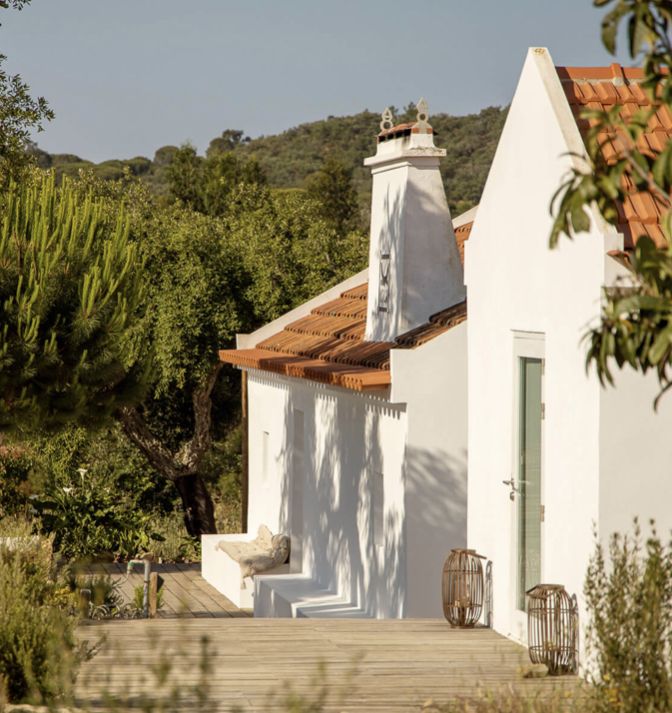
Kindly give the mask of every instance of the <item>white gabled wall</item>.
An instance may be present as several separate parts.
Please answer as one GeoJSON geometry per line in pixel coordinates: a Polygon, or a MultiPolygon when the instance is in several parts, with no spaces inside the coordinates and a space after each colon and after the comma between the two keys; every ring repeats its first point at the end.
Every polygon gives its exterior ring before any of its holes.
{"type": "Polygon", "coordinates": [[[596,379],[586,375],[583,333],[599,311],[600,290],[604,276],[605,239],[596,229],[571,241],[563,239],[558,249],[550,251],[548,241],[551,229],[550,201],[570,166],[567,152],[581,141],[547,49],[529,51],[485,187],[466,251],[466,277],[469,306],[468,331],[469,369],[469,425],[468,544],[493,561],[494,628],[517,639],[524,633],[514,612],[515,543],[515,510],[503,481],[515,475],[514,336],[516,332],[541,333],[544,339],[546,416],[543,425],[543,466],[542,501],[546,507],[542,538],[542,579],[564,584],[571,593],[581,594],[588,556],[592,550],[592,528],[598,517],[599,436],[600,390],[596,379]]]}
{"type": "Polygon", "coordinates": [[[292,486],[295,410],[302,411],[305,431],[303,442],[304,481],[302,510],[303,531],[300,569],[294,561],[291,568],[309,575],[323,587],[339,593],[374,617],[398,617],[403,615],[406,584],[404,528],[403,461],[406,442],[406,414],[403,406],[391,406],[383,399],[320,385],[313,382],[250,371],[248,378],[249,400],[249,531],[254,532],[260,524],[267,524],[272,531],[291,532],[294,541],[298,533],[292,531],[292,486]],[[384,502],[381,512],[384,519],[384,538],[381,547],[374,542],[373,495],[376,473],[384,478],[384,502]],[[267,461],[273,465],[264,476],[264,440],[271,444],[267,461]]]}

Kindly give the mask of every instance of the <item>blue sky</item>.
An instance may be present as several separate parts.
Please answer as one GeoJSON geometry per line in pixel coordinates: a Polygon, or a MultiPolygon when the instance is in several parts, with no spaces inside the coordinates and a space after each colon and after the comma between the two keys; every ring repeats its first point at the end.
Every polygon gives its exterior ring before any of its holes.
{"type": "Polygon", "coordinates": [[[244,129],[251,136],[274,133],[303,122],[366,110],[381,111],[388,103],[401,106],[424,95],[431,110],[459,115],[510,102],[528,45],[549,47],[556,64],[583,65],[607,64],[612,61],[599,41],[599,23],[604,11],[594,9],[590,0],[35,0],[21,12],[2,11],[0,51],[8,56],[8,71],[21,73],[34,94],[47,97],[57,117],[37,139],[40,146],[52,152],[70,152],[96,161],[140,155],[152,156],[157,147],[191,141],[203,152],[210,139],[226,128],[244,129]]]}

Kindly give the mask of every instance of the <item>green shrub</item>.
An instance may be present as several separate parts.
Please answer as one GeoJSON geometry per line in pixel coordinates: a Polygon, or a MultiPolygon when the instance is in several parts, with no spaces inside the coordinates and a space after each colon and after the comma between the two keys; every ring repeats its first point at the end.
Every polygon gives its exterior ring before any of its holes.
{"type": "Polygon", "coordinates": [[[566,691],[546,691],[532,696],[509,690],[497,693],[489,693],[462,698],[444,705],[439,705],[430,700],[422,706],[421,713],[593,713],[592,702],[584,693],[573,693],[566,691]]]}
{"type": "Polygon", "coordinates": [[[27,512],[30,506],[30,496],[32,491],[29,479],[31,466],[31,460],[29,455],[24,449],[12,447],[0,446],[0,518],[27,512]]]}
{"type": "Polygon", "coordinates": [[[35,534],[35,530],[38,522],[29,516],[19,514],[10,516],[0,517],[0,538],[27,538],[35,534]]]}
{"type": "Polygon", "coordinates": [[[49,544],[39,539],[30,539],[0,548],[0,662],[0,688],[8,701],[50,702],[70,695],[78,666],[84,655],[76,643],[74,633],[76,620],[58,606],[60,594],[58,585],[53,578],[49,544]]]}
{"type": "Polygon", "coordinates": [[[114,429],[90,433],[80,428],[70,428],[57,435],[32,442],[35,487],[42,493],[33,503],[40,516],[43,531],[54,535],[54,544],[62,556],[70,560],[82,560],[119,557],[127,559],[148,551],[153,540],[152,511],[172,501],[166,496],[163,484],[157,484],[156,476],[136,450],[114,429]]]}
{"type": "Polygon", "coordinates": [[[215,445],[214,453],[217,469],[220,474],[213,495],[215,506],[215,516],[218,533],[236,533],[241,531],[241,510],[242,506],[241,497],[242,451],[242,428],[238,425],[227,432],[225,438],[215,445]]]}
{"type": "Polygon", "coordinates": [[[167,562],[191,562],[200,560],[200,542],[186,534],[182,512],[174,511],[163,515],[155,515],[152,519],[152,527],[154,534],[149,550],[156,561],[167,562]]]}
{"type": "MultiPolygon", "coordinates": [[[[140,614],[144,613],[144,583],[134,587],[133,599],[132,606],[134,610],[140,614]]],[[[160,610],[163,606],[163,589],[159,588],[157,591],[157,610],[160,610]]]]}
{"type": "Polygon", "coordinates": [[[593,681],[598,697],[598,710],[640,713],[672,711],[672,545],[661,542],[651,522],[651,535],[643,542],[637,521],[632,536],[612,535],[606,554],[599,541],[586,576],[585,593],[590,616],[588,632],[588,643],[595,665],[593,681]]]}
{"type": "Polygon", "coordinates": [[[81,467],[72,479],[63,479],[44,496],[34,502],[40,514],[44,531],[53,534],[56,549],[67,559],[82,560],[108,555],[131,558],[147,550],[151,541],[149,529],[149,515],[134,508],[121,493],[113,489],[107,480],[81,467]]]}

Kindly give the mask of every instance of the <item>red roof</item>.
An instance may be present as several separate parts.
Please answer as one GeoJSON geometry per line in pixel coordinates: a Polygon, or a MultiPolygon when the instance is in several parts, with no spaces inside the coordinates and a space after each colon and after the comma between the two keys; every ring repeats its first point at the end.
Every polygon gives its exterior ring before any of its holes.
{"type": "MultiPolygon", "coordinates": [[[[376,342],[364,340],[366,322],[368,285],[363,284],[344,292],[338,297],[314,309],[307,315],[287,325],[283,330],[260,342],[253,349],[223,350],[219,354],[222,361],[244,368],[254,368],[290,376],[306,378],[359,391],[383,388],[390,385],[390,350],[413,348],[421,345],[464,321],[466,317],[466,301],[431,315],[426,323],[400,336],[393,342],[376,342]]],[[[472,222],[455,230],[462,257],[463,245],[468,238],[472,222]]]]}
{"type": "MultiPolygon", "coordinates": [[[[644,79],[643,70],[636,68],[624,68],[616,63],[608,67],[556,67],[559,77],[581,133],[585,136],[595,121],[581,118],[581,113],[587,110],[604,110],[619,105],[621,116],[628,118],[641,109],[656,109],[649,120],[648,129],[640,137],[637,147],[641,152],[652,156],[661,152],[672,138],[672,113],[667,106],[653,102],[638,84],[644,79]]],[[[661,202],[649,192],[639,192],[630,180],[626,180],[623,186],[628,195],[625,201],[619,207],[619,220],[616,228],[624,235],[626,249],[632,248],[640,236],[649,235],[658,246],[665,246],[666,242],[660,226],[660,218],[665,209],[661,202]]],[[[621,137],[614,134],[599,137],[604,141],[603,154],[608,163],[615,163],[625,146],[621,137]]]]}

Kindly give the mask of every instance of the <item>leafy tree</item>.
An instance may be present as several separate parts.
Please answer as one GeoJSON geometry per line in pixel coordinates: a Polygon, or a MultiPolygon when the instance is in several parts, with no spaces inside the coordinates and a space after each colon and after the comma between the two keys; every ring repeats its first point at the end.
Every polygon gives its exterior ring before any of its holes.
{"type": "Polygon", "coordinates": [[[359,207],[357,194],[353,182],[353,172],[343,163],[334,157],[330,156],[325,159],[321,168],[306,180],[306,189],[308,196],[317,202],[321,207],[320,211],[325,220],[333,226],[339,234],[344,235],[351,230],[357,227],[359,216],[359,207]]]}
{"type": "Polygon", "coordinates": [[[250,136],[245,136],[243,131],[228,129],[222,132],[221,136],[211,140],[208,148],[206,151],[206,157],[209,157],[213,154],[220,153],[228,151],[232,151],[238,147],[251,141],[250,136]]]}
{"type": "Polygon", "coordinates": [[[54,115],[47,102],[42,96],[34,100],[30,95],[28,86],[19,75],[9,75],[3,65],[7,56],[0,54],[0,183],[5,185],[11,176],[15,176],[31,162],[31,156],[28,151],[30,134],[32,130],[42,131],[44,122],[52,119],[54,115]]]}
{"type": "Polygon", "coordinates": [[[104,219],[101,202],[75,191],[67,180],[59,190],[55,187],[53,174],[37,175],[19,185],[12,183],[0,206],[0,429],[55,427],[67,421],[98,423],[121,406],[138,398],[142,390],[143,377],[138,360],[137,326],[143,291],[140,283],[141,263],[136,243],[130,238],[128,220],[122,209],[114,221],[104,219]]]}
{"type": "Polygon", "coordinates": [[[167,174],[169,185],[169,193],[170,197],[181,202],[192,209],[200,212],[204,210],[202,195],[203,173],[203,159],[197,155],[196,147],[188,143],[183,145],[175,152],[167,169],[167,174]]]}
{"type": "MultiPolygon", "coordinates": [[[[588,363],[594,363],[601,381],[613,383],[612,365],[622,368],[626,364],[642,372],[655,369],[662,388],[661,395],[672,386],[669,370],[672,358],[672,143],[656,155],[642,149],[638,141],[656,107],[641,110],[630,117],[622,116],[617,106],[610,110],[585,112],[585,117],[596,122],[586,140],[587,157],[584,168],[574,168],[571,176],[557,193],[551,244],[555,244],[561,234],[571,235],[588,229],[590,224],[589,209],[594,205],[608,222],[615,224],[629,183],[639,191],[648,192],[663,209],[660,224],[667,241],[667,247],[657,247],[648,236],[639,236],[629,262],[634,286],[610,289],[605,294],[600,325],[589,333],[588,363]],[[603,143],[618,136],[620,145],[615,161],[607,162],[602,149],[603,143]]],[[[632,59],[642,61],[645,77],[641,86],[653,102],[672,107],[672,48],[669,35],[672,18],[672,4],[667,0],[593,0],[596,7],[612,6],[602,22],[602,41],[608,51],[615,55],[619,26],[624,23],[627,31],[628,51],[632,59]]]]}
{"type": "Polygon", "coordinates": [[[233,154],[230,150],[210,150],[206,159],[198,155],[194,146],[185,143],[174,155],[168,169],[171,196],[193,210],[213,216],[222,215],[226,212],[230,193],[239,183],[258,184],[265,184],[265,177],[254,159],[245,159],[233,154]]]}
{"type": "Polygon", "coordinates": [[[226,213],[231,193],[237,185],[244,184],[255,186],[260,186],[266,184],[266,179],[256,160],[242,158],[229,151],[212,153],[204,160],[203,173],[202,196],[203,209],[205,213],[215,216],[220,216],[226,213]]]}
{"type": "MultiPolygon", "coordinates": [[[[28,150],[31,146],[30,137],[31,130],[42,131],[44,122],[52,119],[54,115],[47,102],[42,96],[34,99],[30,96],[29,87],[18,75],[9,75],[3,65],[6,60],[5,54],[0,54],[0,186],[6,186],[10,177],[15,177],[32,161],[32,155],[28,150]]],[[[0,0],[0,8],[21,10],[31,0],[0,0]]]]}
{"type": "Polygon", "coordinates": [[[274,191],[263,187],[242,185],[232,196],[230,212],[223,219],[242,265],[244,278],[241,284],[241,306],[244,310],[245,327],[248,331],[279,316],[322,291],[362,269],[366,264],[368,253],[368,236],[355,231],[343,236],[321,216],[322,205],[306,196],[304,191],[274,191]]]}
{"type": "Polygon", "coordinates": [[[181,208],[173,208],[152,217],[147,227],[143,248],[148,280],[147,315],[144,332],[146,344],[151,346],[146,355],[151,373],[149,395],[137,406],[126,406],[117,413],[125,433],[161,475],[174,483],[182,499],[187,529],[192,536],[216,531],[213,505],[203,473],[212,444],[213,394],[218,390],[220,398],[225,398],[229,383],[220,379],[221,366],[216,350],[231,344],[240,325],[237,295],[240,276],[239,258],[228,241],[219,221],[181,208]]]}
{"type": "Polygon", "coordinates": [[[175,155],[179,150],[176,146],[168,145],[156,150],[153,161],[156,166],[162,167],[170,165],[175,155]]]}

